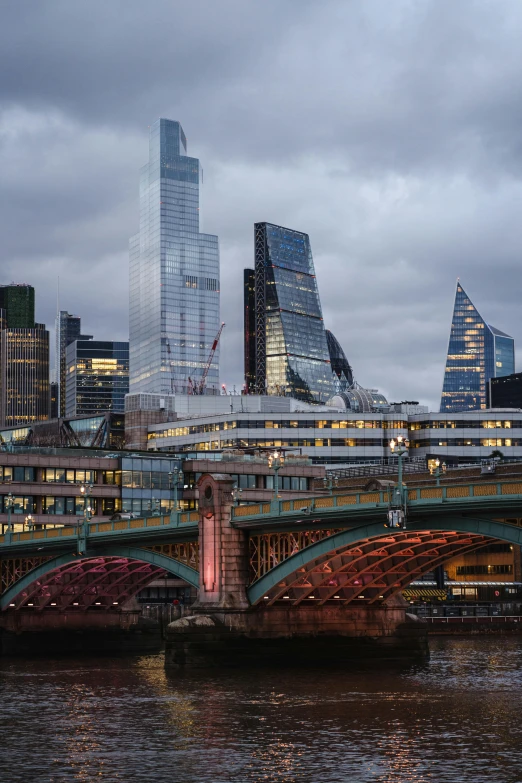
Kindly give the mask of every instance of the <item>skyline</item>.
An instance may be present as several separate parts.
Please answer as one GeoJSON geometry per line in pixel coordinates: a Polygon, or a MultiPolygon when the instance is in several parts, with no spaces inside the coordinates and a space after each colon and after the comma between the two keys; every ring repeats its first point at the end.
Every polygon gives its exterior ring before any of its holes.
{"type": "Polygon", "coordinates": [[[522,19],[522,9],[511,1],[493,9],[485,2],[465,2],[442,12],[435,2],[420,2],[413,14],[408,3],[397,2],[392,13],[385,3],[370,2],[360,9],[329,1],[320,10],[305,1],[297,18],[289,4],[268,2],[245,10],[239,2],[222,2],[219,12],[197,2],[183,11],[159,1],[157,13],[167,20],[157,46],[150,47],[158,33],[157,20],[131,0],[120,13],[97,6],[95,14],[51,0],[26,20],[15,6],[5,8],[6,23],[0,35],[4,76],[0,80],[1,137],[0,146],[4,283],[26,279],[37,289],[37,319],[51,326],[55,316],[56,277],[61,276],[61,307],[81,315],[86,330],[101,339],[127,340],[127,241],[138,223],[136,191],[150,124],[158,115],[179,119],[188,134],[190,150],[206,164],[202,230],[220,236],[222,285],[222,319],[228,323],[221,344],[221,381],[242,386],[242,314],[235,304],[241,293],[243,268],[253,265],[253,223],[266,220],[310,235],[325,322],[339,340],[361,385],[379,388],[390,400],[413,398],[437,410],[442,386],[455,279],[459,276],[479,310],[518,342],[522,339],[517,298],[522,240],[516,229],[521,197],[518,119],[522,98],[517,76],[522,57],[514,33],[522,19]],[[168,31],[175,15],[184,40],[167,46],[168,31]],[[86,66],[82,30],[100,55],[86,66]],[[305,54],[313,38],[318,54],[313,70],[305,54]],[[235,20],[231,28],[220,21],[225,5],[235,20]],[[25,72],[20,51],[31,50],[30,71],[25,72]],[[118,298],[105,280],[118,278],[118,298]],[[57,59],[48,57],[59,43],[57,59]],[[181,68],[185,79],[172,78],[181,68]],[[269,45],[272,58],[262,58],[269,45]]]}

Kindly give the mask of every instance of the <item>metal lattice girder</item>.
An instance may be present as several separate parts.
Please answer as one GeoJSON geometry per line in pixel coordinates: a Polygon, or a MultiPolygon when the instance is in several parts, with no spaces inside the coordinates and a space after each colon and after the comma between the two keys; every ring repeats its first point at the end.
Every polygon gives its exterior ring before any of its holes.
{"type": "Polygon", "coordinates": [[[73,606],[83,610],[97,602],[109,609],[134,595],[159,576],[169,573],[183,579],[192,586],[199,587],[199,572],[188,565],[158,552],[148,549],[120,546],[97,551],[96,555],[80,557],[69,554],[49,559],[26,573],[9,587],[0,599],[1,610],[9,608],[19,609],[31,603],[36,609],[43,609],[52,604],[63,609],[73,606]]]}
{"type": "Polygon", "coordinates": [[[401,590],[411,581],[456,555],[472,551],[497,540],[518,544],[522,544],[522,530],[503,523],[462,517],[445,519],[448,529],[441,530],[419,522],[416,530],[413,525],[406,531],[383,534],[380,523],[342,531],[321,539],[280,562],[251,585],[248,591],[250,601],[254,604],[262,600],[266,605],[282,599],[290,603],[299,603],[309,596],[323,602],[333,599],[348,603],[356,599],[362,603],[379,603],[401,590]]]}
{"type": "Polygon", "coordinates": [[[0,594],[2,594],[10,587],[22,578],[26,574],[52,558],[52,555],[46,556],[16,558],[10,557],[0,559],[0,594]]]}

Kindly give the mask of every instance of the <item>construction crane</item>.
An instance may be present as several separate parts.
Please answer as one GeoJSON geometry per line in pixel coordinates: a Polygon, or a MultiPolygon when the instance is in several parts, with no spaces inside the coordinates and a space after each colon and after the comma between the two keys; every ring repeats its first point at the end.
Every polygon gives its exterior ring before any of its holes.
{"type": "Polygon", "coordinates": [[[218,345],[225,323],[223,322],[214,340],[206,363],[203,372],[201,379],[197,382],[194,382],[190,377],[188,378],[189,394],[198,395],[203,395],[205,391],[206,381],[214,355],[218,345]]]}

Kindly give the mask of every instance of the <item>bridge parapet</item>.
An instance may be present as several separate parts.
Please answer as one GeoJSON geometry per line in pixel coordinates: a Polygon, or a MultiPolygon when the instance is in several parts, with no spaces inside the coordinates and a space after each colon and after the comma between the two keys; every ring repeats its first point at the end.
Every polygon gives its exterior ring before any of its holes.
{"type": "MultiPolygon", "coordinates": [[[[232,509],[232,524],[239,524],[253,520],[274,520],[289,515],[319,513],[345,509],[353,512],[374,509],[378,507],[387,508],[389,501],[389,489],[380,491],[342,493],[329,496],[307,497],[300,499],[274,501],[270,504],[262,503],[239,506],[232,509]]],[[[480,505],[489,499],[498,498],[505,500],[513,499],[518,503],[522,495],[522,482],[486,482],[485,481],[451,486],[413,488],[408,490],[408,506],[413,509],[427,505],[443,504],[448,505],[461,502],[480,505]]]]}
{"type": "MultiPolygon", "coordinates": [[[[152,516],[135,519],[93,521],[89,522],[87,534],[89,538],[100,536],[127,536],[136,533],[152,531],[163,528],[174,529],[187,529],[197,527],[199,516],[198,511],[182,512],[178,521],[172,521],[170,515],[160,516],[152,516]]],[[[39,529],[31,529],[0,536],[0,544],[8,547],[19,545],[26,546],[34,542],[40,544],[55,544],[58,540],[75,539],[78,535],[78,525],[65,524],[61,526],[54,525],[39,529]]]]}

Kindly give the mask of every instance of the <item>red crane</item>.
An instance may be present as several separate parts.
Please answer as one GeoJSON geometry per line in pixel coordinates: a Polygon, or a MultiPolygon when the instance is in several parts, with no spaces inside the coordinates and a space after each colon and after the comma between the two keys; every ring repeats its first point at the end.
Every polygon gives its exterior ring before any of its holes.
{"type": "Polygon", "coordinates": [[[218,345],[225,323],[223,322],[214,340],[201,378],[199,382],[193,382],[191,378],[188,378],[189,386],[189,394],[191,393],[195,395],[203,395],[206,387],[206,381],[214,355],[218,345]]]}

